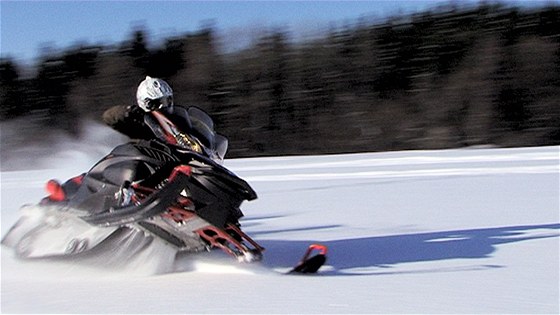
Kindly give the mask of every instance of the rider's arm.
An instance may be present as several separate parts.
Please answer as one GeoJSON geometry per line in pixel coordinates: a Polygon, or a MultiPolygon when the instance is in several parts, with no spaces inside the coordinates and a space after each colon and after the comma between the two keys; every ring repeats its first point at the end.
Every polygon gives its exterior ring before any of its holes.
{"type": "Polygon", "coordinates": [[[106,110],[103,114],[103,121],[109,126],[115,130],[131,138],[140,139],[151,139],[153,136],[151,132],[144,122],[144,111],[136,106],[123,106],[117,105],[106,110]]]}

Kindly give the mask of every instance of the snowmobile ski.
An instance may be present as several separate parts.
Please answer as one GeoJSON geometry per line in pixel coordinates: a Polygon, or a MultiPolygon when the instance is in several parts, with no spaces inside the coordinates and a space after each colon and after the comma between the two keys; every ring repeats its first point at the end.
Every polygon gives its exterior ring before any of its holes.
{"type": "Polygon", "coordinates": [[[327,258],[326,255],[328,250],[325,245],[317,244],[313,244],[308,247],[306,252],[300,261],[288,274],[313,274],[317,273],[321,266],[325,263],[327,258]],[[314,252],[318,252],[315,256],[310,257],[314,252]]]}

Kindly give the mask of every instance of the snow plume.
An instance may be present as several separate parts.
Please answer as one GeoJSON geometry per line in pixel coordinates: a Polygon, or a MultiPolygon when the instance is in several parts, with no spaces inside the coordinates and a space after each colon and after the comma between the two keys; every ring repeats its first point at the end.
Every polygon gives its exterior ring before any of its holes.
{"type": "Polygon", "coordinates": [[[77,264],[97,269],[101,272],[115,272],[141,276],[145,276],[166,273],[175,271],[174,263],[177,252],[175,248],[139,229],[124,227],[98,227],[90,225],[70,213],[68,209],[61,209],[53,206],[26,205],[20,208],[21,217],[17,222],[2,239],[2,244],[13,249],[16,257],[23,259],[31,259],[39,261],[55,261],[61,264],[77,264]]]}
{"type": "Polygon", "coordinates": [[[123,227],[116,231],[99,246],[78,259],[90,266],[97,266],[107,271],[115,271],[121,274],[126,274],[138,276],[147,276],[172,272],[174,271],[174,262],[177,254],[177,250],[168,244],[140,230],[123,227]]]}
{"type": "Polygon", "coordinates": [[[86,171],[96,162],[118,144],[125,142],[127,138],[103,124],[91,120],[82,122],[82,130],[79,137],[73,137],[61,131],[51,130],[28,119],[16,119],[4,122],[0,126],[0,141],[1,145],[0,158],[0,169],[4,171],[50,169],[66,169],[71,168],[76,172],[86,171]]]}

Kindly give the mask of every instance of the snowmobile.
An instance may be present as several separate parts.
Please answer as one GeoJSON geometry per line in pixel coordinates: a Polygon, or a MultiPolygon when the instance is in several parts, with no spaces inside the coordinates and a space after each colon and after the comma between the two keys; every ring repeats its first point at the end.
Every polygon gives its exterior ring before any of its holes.
{"type": "MultiPolygon", "coordinates": [[[[46,187],[49,194],[36,206],[22,207],[22,216],[4,237],[1,243],[15,249],[16,255],[21,258],[32,258],[77,256],[93,252],[98,248],[130,247],[133,254],[146,245],[146,240],[157,240],[174,249],[176,253],[194,253],[218,248],[241,262],[253,262],[262,260],[264,248],[241,230],[239,220],[243,215],[240,207],[243,202],[257,199],[257,194],[248,183],[221,165],[229,144],[227,139],[215,132],[213,120],[203,111],[195,106],[188,109],[180,108],[171,114],[164,111],[152,111],[144,116],[144,121],[154,134],[154,140],[134,140],[116,147],[86,172],[68,180],[62,184],[55,180],[48,181],[46,187]]],[[[325,261],[326,247],[313,243],[304,257],[290,273],[315,273],[325,261]],[[320,251],[316,256],[309,257],[312,251],[320,251]]]]}
{"type": "Polygon", "coordinates": [[[31,258],[75,255],[89,251],[117,234],[141,231],[145,235],[162,240],[179,251],[196,252],[218,247],[240,261],[249,262],[261,260],[264,249],[242,231],[238,220],[244,215],[239,208],[242,202],[256,199],[257,195],[249,184],[221,165],[222,160],[227,149],[227,139],[215,132],[212,119],[203,111],[194,106],[170,117],[166,117],[166,112],[152,112],[145,116],[145,121],[155,134],[155,140],[136,140],[117,146],[88,171],[61,184],[54,180],[49,180],[46,187],[49,194],[36,207],[22,207],[23,215],[2,240],[3,244],[14,248],[17,255],[22,258],[31,258]]]}

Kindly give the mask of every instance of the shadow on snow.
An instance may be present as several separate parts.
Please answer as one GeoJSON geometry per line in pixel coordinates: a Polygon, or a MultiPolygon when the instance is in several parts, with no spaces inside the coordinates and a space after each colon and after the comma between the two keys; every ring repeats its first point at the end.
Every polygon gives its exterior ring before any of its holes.
{"type": "Polygon", "coordinates": [[[329,270],[322,273],[329,275],[374,275],[398,273],[441,272],[447,271],[474,270],[505,267],[494,265],[480,265],[463,268],[442,268],[431,270],[402,272],[389,270],[395,265],[406,263],[438,261],[456,259],[480,259],[490,257],[498,245],[548,238],[559,238],[560,232],[551,230],[560,230],[560,223],[551,224],[516,226],[448,231],[360,238],[336,240],[323,242],[315,240],[287,241],[283,240],[258,240],[266,249],[265,253],[264,264],[272,268],[288,268],[298,261],[309,244],[315,242],[327,245],[329,249],[327,264],[333,266],[334,270],[329,270]]]}

